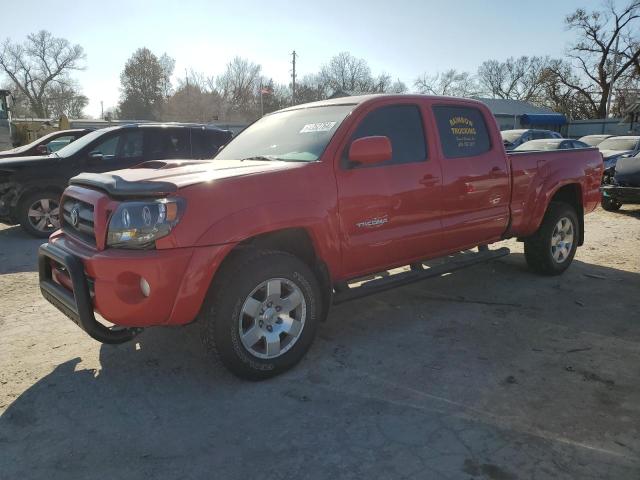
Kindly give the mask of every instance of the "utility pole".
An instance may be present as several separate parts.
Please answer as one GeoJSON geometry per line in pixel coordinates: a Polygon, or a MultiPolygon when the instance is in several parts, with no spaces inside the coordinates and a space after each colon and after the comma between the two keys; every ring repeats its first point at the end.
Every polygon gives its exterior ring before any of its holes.
{"type": "Polygon", "coordinates": [[[292,53],[292,104],[296,105],[295,104],[296,92],[296,59],[297,55],[295,49],[292,53]]]}
{"type": "Polygon", "coordinates": [[[263,96],[263,83],[261,79],[260,84],[259,90],[260,96],[260,101],[261,117],[264,116],[263,96]]]}
{"type": "Polygon", "coordinates": [[[104,120],[104,113],[103,102],[102,100],[100,101],[101,107],[101,119],[104,120]]]}
{"type": "Polygon", "coordinates": [[[614,81],[614,77],[616,73],[618,60],[619,33],[616,38],[615,51],[613,63],[612,70],[610,74],[611,78],[608,95],[606,108],[605,121],[609,117],[611,102],[613,93],[614,81]]]}

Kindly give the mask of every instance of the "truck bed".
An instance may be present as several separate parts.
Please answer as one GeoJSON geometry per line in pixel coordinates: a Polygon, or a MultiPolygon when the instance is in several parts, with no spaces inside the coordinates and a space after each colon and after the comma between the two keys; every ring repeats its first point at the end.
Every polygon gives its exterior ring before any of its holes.
{"type": "Polygon", "coordinates": [[[508,236],[527,236],[535,232],[542,219],[548,201],[558,189],[567,184],[579,184],[584,208],[584,214],[593,211],[598,205],[600,198],[599,190],[602,176],[603,158],[597,147],[567,150],[520,152],[507,152],[512,178],[511,223],[508,236]],[[557,188],[551,188],[555,184],[557,188]]]}

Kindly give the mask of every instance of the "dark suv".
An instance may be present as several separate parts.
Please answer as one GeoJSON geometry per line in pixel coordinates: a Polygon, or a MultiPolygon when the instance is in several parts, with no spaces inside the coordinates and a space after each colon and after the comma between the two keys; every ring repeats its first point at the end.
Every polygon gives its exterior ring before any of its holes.
{"type": "Polygon", "coordinates": [[[177,159],[211,159],[222,146],[232,138],[231,132],[203,125],[186,124],[140,124],[119,126],[101,129],[88,134],[50,155],[0,159],[0,222],[12,224],[19,224],[30,234],[40,237],[47,237],[60,226],[59,198],[69,179],[82,172],[98,173],[127,168],[148,160],[177,159]]]}

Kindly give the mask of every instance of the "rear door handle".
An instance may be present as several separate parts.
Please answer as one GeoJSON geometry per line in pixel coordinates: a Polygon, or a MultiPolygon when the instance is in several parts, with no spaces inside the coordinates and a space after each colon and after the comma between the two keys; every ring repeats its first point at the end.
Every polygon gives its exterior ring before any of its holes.
{"type": "Polygon", "coordinates": [[[437,184],[439,179],[435,176],[431,174],[425,174],[420,181],[420,183],[426,186],[432,186],[437,184]]]}
{"type": "Polygon", "coordinates": [[[493,173],[497,173],[502,172],[502,169],[499,167],[496,166],[492,168],[490,172],[493,173]]]}

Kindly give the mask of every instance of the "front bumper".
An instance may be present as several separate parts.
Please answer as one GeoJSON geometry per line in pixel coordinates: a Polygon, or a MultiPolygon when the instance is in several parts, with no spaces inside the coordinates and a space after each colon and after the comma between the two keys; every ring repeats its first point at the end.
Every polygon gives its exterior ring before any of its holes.
{"type": "Polygon", "coordinates": [[[131,339],[144,327],[162,325],[177,325],[189,323],[197,316],[213,276],[230,245],[158,250],[133,250],[111,249],[100,251],[93,249],[58,232],[52,236],[49,243],[40,246],[39,257],[40,289],[44,297],[95,339],[104,343],[120,343],[131,339]],[[116,327],[107,327],[95,319],[97,313],[116,327]],[[150,286],[150,292],[143,293],[140,284],[143,278],[150,286]]]}
{"type": "Polygon", "coordinates": [[[143,329],[137,328],[110,328],[100,323],[96,320],[89,286],[82,261],[77,257],[51,244],[42,244],[39,250],[39,282],[42,295],[51,303],[93,338],[103,343],[113,344],[122,343],[130,340],[143,329]],[[62,284],[54,281],[53,265],[62,272],[67,272],[72,287],[71,291],[62,284]]]}
{"type": "Polygon", "coordinates": [[[601,187],[602,195],[624,204],[640,204],[640,187],[624,187],[613,185],[608,185],[601,187]]]}

